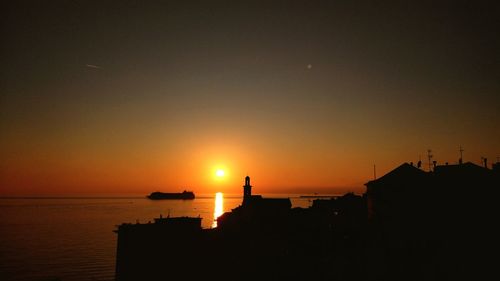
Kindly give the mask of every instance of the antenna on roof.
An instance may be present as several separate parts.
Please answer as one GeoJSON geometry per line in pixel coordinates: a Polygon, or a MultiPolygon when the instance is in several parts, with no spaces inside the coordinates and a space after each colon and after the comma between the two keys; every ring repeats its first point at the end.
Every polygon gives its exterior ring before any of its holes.
{"type": "Polygon", "coordinates": [[[375,164],[373,165],[374,171],[374,180],[376,180],[376,165],[375,164]]]}
{"type": "Polygon", "coordinates": [[[431,161],[432,157],[433,159],[432,150],[430,149],[427,150],[428,164],[429,171],[430,173],[431,169],[433,163],[431,161]]]}
{"type": "Polygon", "coordinates": [[[462,164],[463,162],[463,151],[464,151],[461,145],[460,144],[459,151],[460,153],[459,164],[462,164]]]}
{"type": "Polygon", "coordinates": [[[485,157],[481,157],[481,161],[485,168],[487,168],[487,158],[485,157]]]}

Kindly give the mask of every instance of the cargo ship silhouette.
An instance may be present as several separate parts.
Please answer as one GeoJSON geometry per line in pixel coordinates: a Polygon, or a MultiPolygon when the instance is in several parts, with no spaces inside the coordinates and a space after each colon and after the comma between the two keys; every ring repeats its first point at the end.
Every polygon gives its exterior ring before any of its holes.
{"type": "Polygon", "coordinates": [[[195,198],[195,194],[193,192],[184,190],[182,193],[171,193],[157,192],[153,192],[149,195],[146,197],[152,200],[157,200],[174,199],[187,200],[191,200],[195,198]]]}

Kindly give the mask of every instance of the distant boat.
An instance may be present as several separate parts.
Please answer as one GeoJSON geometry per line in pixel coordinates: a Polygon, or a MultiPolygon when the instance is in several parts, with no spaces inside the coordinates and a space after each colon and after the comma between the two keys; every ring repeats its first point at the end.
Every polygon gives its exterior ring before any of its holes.
{"type": "Polygon", "coordinates": [[[195,199],[195,195],[193,192],[184,190],[182,193],[168,193],[158,192],[154,192],[146,197],[152,200],[158,200],[171,199],[190,200],[195,199]]]}

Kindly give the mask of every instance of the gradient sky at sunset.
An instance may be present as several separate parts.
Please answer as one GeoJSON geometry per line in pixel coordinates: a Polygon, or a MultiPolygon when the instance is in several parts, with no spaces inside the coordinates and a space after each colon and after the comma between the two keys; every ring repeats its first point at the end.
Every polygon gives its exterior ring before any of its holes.
{"type": "Polygon", "coordinates": [[[240,192],[244,176],[250,175],[256,192],[364,192],[363,184],[373,178],[373,165],[377,164],[377,174],[382,175],[401,163],[426,159],[426,149],[431,148],[438,163],[458,161],[460,144],[464,147],[464,160],[479,163],[482,156],[494,161],[500,156],[500,10],[489,1],[399,1],[393,2],[331,1],[199,1],[79,1],[14,1],[1,7],[0,134],[0,196],[37,195],[144,194],[155,190],[176,191],[191,189],[198,193],[240,192]],[[225,177],[215,178],[216,169],[225,169],[225,177]]]}

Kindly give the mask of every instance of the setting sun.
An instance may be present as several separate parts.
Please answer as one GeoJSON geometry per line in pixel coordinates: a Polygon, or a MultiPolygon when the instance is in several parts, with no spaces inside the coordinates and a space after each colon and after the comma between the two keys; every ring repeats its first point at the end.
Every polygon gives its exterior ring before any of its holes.
{"type": "Polygon", "coordinates": [[[224,170],[220,169],[219,168],[216,172],[216,176],[219,177],[224,177],[225,173],[224,170]]]}

